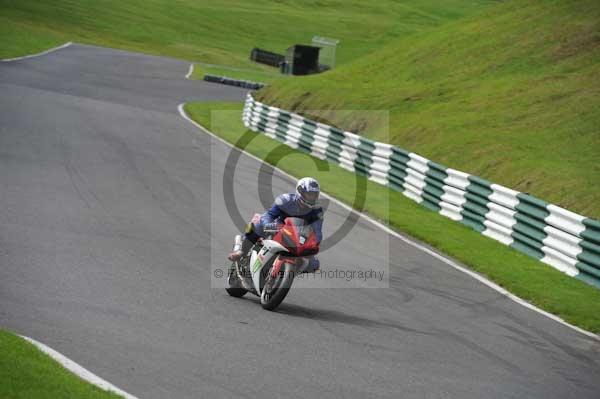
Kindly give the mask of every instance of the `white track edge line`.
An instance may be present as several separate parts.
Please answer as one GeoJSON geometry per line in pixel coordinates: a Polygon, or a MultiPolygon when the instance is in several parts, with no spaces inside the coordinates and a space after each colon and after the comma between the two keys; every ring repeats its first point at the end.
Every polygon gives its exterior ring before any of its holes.
{"type": "Polygon", "coordinates": [[[193,72],[194,68],[194,64],[192,63],[189,68],[188,72],[185,76],[186,79],[190,79],[191,76],[193,72]]]}
{"type": "MultiPolygon", "coordinates": [[[[430,255],[456,269],[466,274],[519,304],[551,319],[582,334],[594,339],[600,341],[600,336],[569,323],[557,316],[541,309],[530,303],[511,293],[502,287],[491,281],[481,275],[458,264],[454,261],[430,249],[425,246],[406,237],[393,230],[380,222],[362,213],[355,210],[351,207],[337,199],[323,192],[324,196],[349,211],[358,215],[389,234],[418,249],[430,255]]],[[[208,130],[190,118],[186,113],[183,107],[184,103],[178,105],[180,115],[204,132],[214,137],[228,146],[236,149],[264,164],[264,161],[252,154],[238,148],[208,130]]],[[[269,164],[272,167],[281,173],[293,179],[297,178],[274,166],[269,164]]]]}
{"type": "Polygon", "coordinates": [[[65,48],[73,44],[73,42],[68,42],[60,46],[52,48],[42,52],[35,54],[27,55],[25,56],[6,59],[0,59],[0,61],[4,62],[8,62],[21,60],[30,58],[37,57],[65,48]]]}
{"type": "Polygon", "coordinates": [[[48,355],[60,364],[66,369],[82,379],[106,391],[112,392],[122,396],[126,399],[138,399],[138,398],[118,388],[107,381],[96,375],[70,359],[44,344],[31,338],[21,335],[19,336],[29,342],[48,355]]]}

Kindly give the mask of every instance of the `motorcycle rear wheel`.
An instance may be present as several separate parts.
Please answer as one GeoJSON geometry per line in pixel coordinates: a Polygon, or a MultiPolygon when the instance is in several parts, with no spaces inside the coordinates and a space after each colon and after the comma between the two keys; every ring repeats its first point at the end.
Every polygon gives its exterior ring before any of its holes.
{"type": "Polygon", "coordinates": [[[242,288],[225,288],[226,292],[231,296],[236,298],[240,298],[244,296],[248,291],[242,288]]]}
{"type": "Polygon", "coordinates": [[[235,264],[232,264],[232,268],[230,268],[229,273],[228,281],[229,287],[225,288],[226,292],[231,296],[236,298],[240,298],[244,296],[248,291],[245,289],[240,287],[241,283],[237,274],[235,264]]]}

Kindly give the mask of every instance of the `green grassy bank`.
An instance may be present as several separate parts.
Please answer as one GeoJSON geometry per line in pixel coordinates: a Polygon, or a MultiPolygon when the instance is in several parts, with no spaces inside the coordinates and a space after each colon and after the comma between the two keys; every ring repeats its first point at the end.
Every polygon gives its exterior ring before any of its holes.
{"type": "Polygon", "coordinates": [[[399,39],[375,52],[326,74],[277,82],[257,93],[259,101],[312,116],[310,110],[390,110],[389,126],[369,117],[327,112],[321,114],[328,122],[377,140],[392,143],[450,167],[483,177],[491,181],[538,197],[589,217],[600,218],[600,2],[594,0],[512,0],[489,7],[484,13],[458,20],[413,36],[399,39]]]}
{"type": "Polygon", "coordinates": [[[114,0],[42,0],[38,1],[0,0],[0,40],[0,58],[13,57],[39,51],[65,41],[74,41],[168,56],[207,63],[266,70],[272,70],[248,60],[251,49],[256,46],[281,53],[292,44],[309,42],[314,35],[330,36],[343,40],[338,52],[338,64],[344,64],[372,51],[391,40],[418,32],[479,11],[494,2],[490,0],[423,0],[416,3],[408,0],[368,2],[357,0],[307,0],[281,1],[205,0],[201,1],[185,0],[131,0],[126,2],[114,0]]]}

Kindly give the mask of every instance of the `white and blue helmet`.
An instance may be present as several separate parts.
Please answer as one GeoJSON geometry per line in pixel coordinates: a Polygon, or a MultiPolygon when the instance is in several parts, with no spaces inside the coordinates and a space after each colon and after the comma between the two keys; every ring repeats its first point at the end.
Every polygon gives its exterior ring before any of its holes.
{"type": "Polygon", "coordinates": [[[318,182],[316,179],[309,177],[306,177],[299,179],[296,185],[296,191],[298,195],[298,198],[301,204],[308,207],[315,207],[317,204],[320,192],[320,187],[318,182]]]}

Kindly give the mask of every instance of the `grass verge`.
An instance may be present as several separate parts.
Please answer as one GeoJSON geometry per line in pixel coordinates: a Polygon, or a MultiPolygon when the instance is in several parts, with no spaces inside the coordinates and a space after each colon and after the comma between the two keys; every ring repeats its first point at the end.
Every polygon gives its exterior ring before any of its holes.
{"type": "MultiPolygon", "coordinates": [[[[600,333],[600,291],[578,280],[571,278],[548,266],[482,235],[459,223],[454,222],[417,204],[399,193],[367,180],[366,186],[369,191],[363,212],[380,219],[388,216],[390,226],[429,244],[456,259],[520,297],[551,313],[555,314],[572,324],[596,333],[600,333]],[[389,196],[389,209],[384,209],[377,199],[389,196]]],[[[185,109],[190,117],[230,143],[235,144],[246,131],[240,116],[244,104],[238,103],[211,102],[186,104],[185,109]],[[236,111],[220,114],[219,124],[212,124],[211,111],[236,111]]],[[[278,163],[277,167],[295,176],[304,176],[310,171],[320,182],[325,192],[348,204],[352,204],[355,194],[353,190],[356,175],[330,163],[326,172],[318,171],[315,165],[324,166],[327,162],[306,156],[294,157],[294,162],[278,163]]],[[[253,132],[245,150],[271,164],[284,150],[279,142],[253,132]]],[[[285,146],[286,153],[291,150],[285,146]]]]}
{"type": "Polygon", "coordinates": [[[81,399],[116,399],[122,397],[114,393],[107,392],[77,377],[30,343],[19,337],[9,332],[0,330],[0,398],[23,399],[76,398],[81,399]]]}
{"type": "Polygon", "coordinates": [[[0,40],[2,44],[0,47],[0,59],[13,58],[38,53],[60,45],[69,41],[65,36],[57,32],[36,27],[32,24],[25,21],[16,22],[0,16],[0,40]]]}

